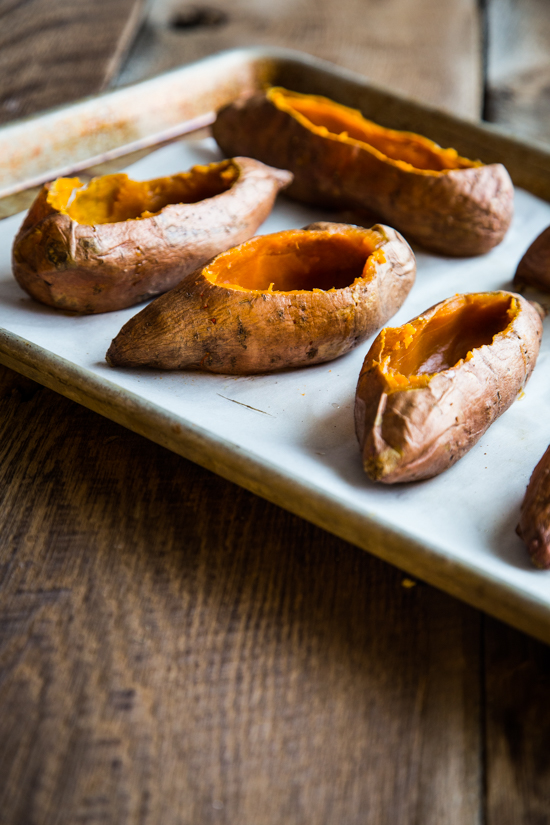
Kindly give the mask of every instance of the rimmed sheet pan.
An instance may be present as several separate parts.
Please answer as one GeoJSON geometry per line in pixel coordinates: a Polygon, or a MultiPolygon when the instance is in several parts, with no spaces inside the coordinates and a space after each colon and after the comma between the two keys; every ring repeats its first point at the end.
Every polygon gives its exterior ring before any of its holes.
{"type": "MultiPolygon", "coordinates": [[[[525,393],[455,468],[432,481],[391,488],[373,485],[362,473],[353,427],[353,397],[358,373],[369,342],[336,362],[302,370],[246,378],[109,369],[103,358],[111,339],[136,309],[89,317],[74,317],[38,305],[20,290],[10,273],[10,247],[22,217],[15,215],[0,224],[0,361],[38,381],[395,564],[409,572],[529,632],[550,642],[550,575],[533,569],[514,530],[523,493],[530,473],[550,440],[545,414],[550,405],[550,341],[544,341],[538,365],[525,393]]],[[[164,128],[164,141],[175,137],[179,120],[205,122],[216,107],[239,93],[272,81],[303,91],[329,94],[388,125],[420,131],[467,155],[506,162],[517,183],[532,191],[517,190],[515,223],[503,244],[484,257],[466,260],[445,259],[417,250],[419,280],[392,324],[401,323],[456,291],[475,291],[509,286],[517,262],[531,241],[550,221],[550,156],[540,147],[526,145],[495,130],[460,120],[369,86],[364,80],[305,56],[273,51],[243,50],[222,55],[124,90],[120,90],[0,130],[0,147],[17,145],[0,165],[5,192],[21,189],[54,170],[82,167],[108,152],[121,154],[139,140],[152,141],[164,128]],[[18,148],[26,146],[34,159],[26,164],[18,148]],[[41,135],[42,155],[31,153],[41,135]],[[60,122],[65,124],[66,135],[57,138],[60,122]]],[[[177,171],[218,156],[214,142],[209,140],[177,142],[147,156],[130,170],[135,177],[148,178],[177,171]]],[[[261,231],[266,232],[339,216],[298,205],[282,198],[261,231]]]]}

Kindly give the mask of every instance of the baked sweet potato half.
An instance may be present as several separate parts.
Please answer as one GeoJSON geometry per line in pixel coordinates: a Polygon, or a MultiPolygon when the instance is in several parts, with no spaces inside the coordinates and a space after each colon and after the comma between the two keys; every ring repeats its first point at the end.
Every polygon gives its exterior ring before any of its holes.
{"type": "Polygon", "coordinates": [[[510,406],[525,385],[536,363],[542,331],[540,314],[527,300],[513,293],[500,291],[459,295],[445,300],[400,328],[386,328],[380,332],[365,359],[356,391],[355,422],[365,471],[372,480],[387,483],[414,481],[435,476],[450,467],[474,445],[494,420],[510,406]]]}
{"type": "Polygon", "coordinates": [[[280,88],[271,88],[265,93],[238,100],[220,110],[213,128],[215,138],[226,155],[243,154],[294,172],[294,181],[287,194],[304,202],[336,208],[368,210],[403,233],[407,239],[416,241],[432,251],[453,256],[477,255],[488,251],[502,240],[509,226],[513,211],[513,186],[506,169],[500,164],[485,165],[459,156],[454,149],[442,149],[432,141],[416,134],[386,129],[366,119],[357,111],[320,96],[303,95],[280,88]]]}
{"type": "Polygon", "coordinates": [[[94,178],[87,186],[77,178],[61,178],[43,187],[27,216],[14,242],[12,261],[15,279],[32,297],[49,306],[81,313],[100,313],[128,307],[170,289],[186,275],[220,252],[251,237],[270,212],[277,194],[293,178],[289,172],[268,167],[253,159],[239,157],[212,164],[196,166],[186,173],[143,182],[132,181],[123,173],[94,178]]]}
{"type": "Polygon", "coordinates": [[[405,240],[393,229],[379,225],[367,229],[341,224],[319,223],[300,230],[290,230],[257,237],[216,257],[205,266],[196,270],[171,291],[155,300],[127,323],[113,341],[106,358],[112,366],[131,367],[147,366],[163,369],[198,369],[216,373],[245,374],[265,372],[325,362],[344,354],[382,326],[400,308],[414,281],[416,269],[414,254],[405,240]]]}
{"type": "Polygon", "coordinates": [[[550,446],[548,448],[535,468],[530,479],[521,508],[520,519],[516,532],[526,543],[530,557],[534,565],[542,569],[550,569],[550,446]]]}

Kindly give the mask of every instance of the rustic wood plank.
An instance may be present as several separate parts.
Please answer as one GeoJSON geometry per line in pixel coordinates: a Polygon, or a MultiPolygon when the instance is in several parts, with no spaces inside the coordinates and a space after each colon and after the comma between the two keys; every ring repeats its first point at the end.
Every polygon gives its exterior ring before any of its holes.
{"type": "Polygon", "coordinates": [[[173,0],[155,0],[146,25],[137,40],[128,62],[118,81],[122,83],[133,82],[144,77],[225,49],[254,45],[284,46],[304,51],[366,75],[373,81],[465,116],[478,117],[481,111],[482,93],[481,34],[477,0],[458,0],[442,3],[437,0],[423,0],[411,4],[409,0],[341,0],[336,4],[330,0],[287,0],[275,4],[249,0],[220,0],[214,6],[217,14],[201,12],[202,6],[173,0]]]}
{"type": "Polygon", "coordinates": [[[101,90],[115,76],[141,22],[145,9],[144,0],[88,0],[84,3],[77,0],[11,0],[0,5],[0,123],[79,98],[101,90]]]}
{"type": "Polygon", "coordinates": [[[548,699],[550,687],[550,648],[545,645],[491,619],[487,619],[486,632],[486,691],[487,825],[516,825],[520,823],[550,824],[550,714],[548,708],[548,699]]]}
{"type": "Polygon", "coordinates": [[[487,84],[484,118],[510,128],[515,134],[550,142],[550,58],[548,50],[550,39],[550,12],[547,0],[487,0],[487,19],[488,25],[487,84]]]}
{"type": "Polygon", "coordinates": [[[311,823],[476,822],[479,808],[479,614],[427,586],[404,587],[400,572],[157,446],[3,369],[0,427],[0,462],[6,482],[1,491],[0,559],[0,802],[1,820],[17,825],[106,821],[125,823],[311,823]]]}

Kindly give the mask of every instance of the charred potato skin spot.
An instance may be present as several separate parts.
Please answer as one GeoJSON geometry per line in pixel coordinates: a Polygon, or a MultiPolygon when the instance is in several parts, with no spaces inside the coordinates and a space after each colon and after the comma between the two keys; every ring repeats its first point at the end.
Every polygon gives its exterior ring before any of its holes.
{"type": "MultiPolygon", "coordinates": [[[[388,484],[423,480],[434,476],[449,468],[475,444],[488,428],[513,403],[534,370],[542,335],[541,319],[535,308],[518,294],[497,292],[495,296],[507,295],[519,301],[519,311],[507,331],[494,336],[493,343],[474,348],[470,357],[459,362],[456,366],[435,374],[427,386],[388,392],[386,382],[379,369],[373,363],[381,349],[381,335],[377,337],[365,359],[357,385],[355,408],[355,425],[365,471],[372,480],[388,484]]],[[[445,302],[441,302],[417,318],[431,318],[445,302]]]]}
{"type": "MultiPolygon", "coordinates": [[[[133,367],[154,366],[166,369],[197,369],[226,374],[252,374],[322,363],[344,354],[379,328],[402,304],[414,281],[416,269],[414,254],[404,239],[390,227],[376,226],[372,229],[380,234],[385,261],[376,264],[373,277],[369,280],[359,278],[350,286],[332,291],[266,292],[229,290],[209,281],[200,270],[195,271],[173,290],[154,301],[126,324],[113,341],[107,355],[107,361],[113,366],[133,367]],[[152,351],[162,354],[152,364],[150,355],[152,351]],[[213,316],[217,321],[215,326],[207,321],[213,316]]],[[[337,224],[323,224],[302,230],[291,230],[270,237],[310,232],[332,233],[373,231],[337,224]]],[[[239,255],[238,247],[231,254],[239,255]]]]}
{"type": "Polygon", "coordinates": [[[51,206],[47,200],[51,184],[44,186],[25,219],[14,242],[12,257],[13,274],[22,288],[38,301],[52,307],[87,314],[111,311],[130,306],[169,290],[190,272],[202,265],[214,255],[250,238],[269,214],[278,193],[293,177],[284,170],[273,169],[249,158],[233,158],[238,170],[238,177],[232,186],[224,192],[195,203],[170,204],[151,217],[93,225],[81,224],[51,206]]]}
{"type": "Polygon", "coordinates": [[[214,137],[223,151],[229,156],[238,152],[294,172],[294,181],[287,191],[288,195],[303,202],[333,208],[368,210],[400,231],[409,240],[415,241],[434,252],[450,256],[471,256],[485,253],[502,241],[509,227],[513,213],[513,187],[509,174],[500,163],[448,171],[443,174],[426,175],[396,167],[356,145],[346,144],[310,131],[289,113],[280,109],[263,93],[235,101],[221,110],[213,127],[214,137]]]}
{"type": "Polygon", "coordinates": [[[525,543],[532,561],[535,566],[541,569],[550,569],[550,446],[549,446],[532,473],[521,507],[520,518],[516,531],[525,543]]]}

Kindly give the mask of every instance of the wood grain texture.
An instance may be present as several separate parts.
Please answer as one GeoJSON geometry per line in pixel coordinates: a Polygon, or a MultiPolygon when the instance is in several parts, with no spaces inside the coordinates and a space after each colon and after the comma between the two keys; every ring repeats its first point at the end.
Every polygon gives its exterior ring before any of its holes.
{"type": "Polygon", "coordinates": [[[516,825],[520,823],[543,825],[550,822],[550,715],[548,705],[550,686],[550,648],[492,619],[486,619],[485,648],[486,695],[485,702],[486,730],[487,797],[486,825],[516,825]]]}
{"type": "MultiPolygon", "coordinates": [[[[7,370],[0,367],[0,729],[0,824],[23,825],[222,823],[245,825],[341,823],[345,825],[546,823],[548,817],[548,649],[493,621],[488,622],[483,652],[480,614],[425,585],[405,587],[397,570],[194,465],[7,370]]],[[[230,22],[168,31],[166,0],[159,0],[123,74],[127,80],[231,46],[255,42],[294,46],[370,74],[374,79],[466,114],[478,113],[480,68],[476,4],[463,0],[437,4],[432,0],[279,5],[270,9],[258,2],[219,5],[230,22]]],[[[0,76],[0,94],[8,118],[97,90],[117,49],[95,35],[82,61],[55,61],[53,51],[66,36],[57,22],[69,7],[84,15],[82,32],[97,31],[97,21],[85,11],[98,3],[68,4],[66,0],[29,0],[0,5],[0,58],[20,54],[0,76]],[[33,71],[23,61],[39,33],[41,62],[33,71]]],[[[113,0],[108,7],[109,38],[127,10],[125,0],[113,0]]],[[[193,18],[192,8],[173,5],[170,12],[193,18]]]]}
{"type": "Polygon", "coordinates": [[[307,52],[363,74],[371,80],[465,116],[479,117],[482,102],[481,35],[477,2],[473,0],[454,0],[442,3],[437,0],[384,0],[341,0],[336,4],[330,0],[284,0],[270,4],[262,0],[220,0],[212,5],[218,14],[200,13],[204,6],[175,0],[156,0],[128,61],[119,78],[120,83],[133,82],[144,77],[225,49],[254,45],[281,45],[307,52]],[[173,24],[178,20],[188,24],[177,28],[173,24]]]}
{"type": "Polygon", "coordinates": [[[479,614],[426,586],[403,587],[400,572],[139,437],[3,369],[0,464],[3,468],[0,609],[0,812],[0,820],[17,825],[78,822],[155,823],[311,823],[476,822],[479,808],[479,614]]]}
{"type": "Polygon", "coordinates": [[[121,62],[141,22],[145,9],[144,0],[87,0],[83,2],[76,0],[5,0],[0,7],[0,123],[76,99],[84,95],[100,91],[118,71],[121,62]]]}
{"type": "Polygon", "coordinates": [[[550,40],[550,8],[547,0],[487,0],[487,84],[485,100],[485,118],[505,126],[518,135],[550,142],[550,58],[548,48],[550,40]]]}

